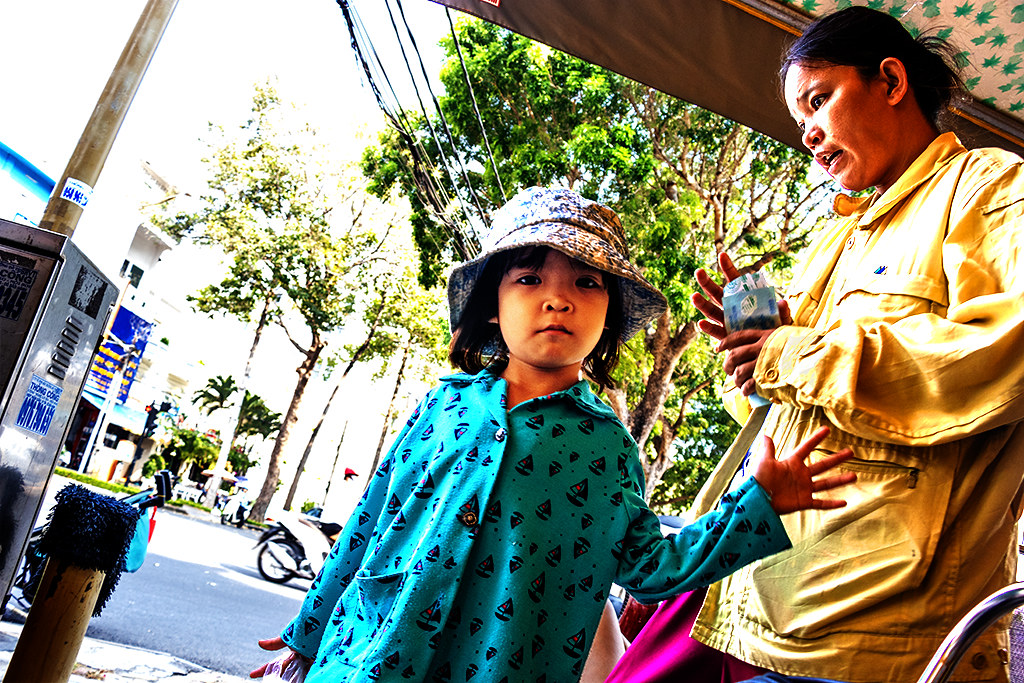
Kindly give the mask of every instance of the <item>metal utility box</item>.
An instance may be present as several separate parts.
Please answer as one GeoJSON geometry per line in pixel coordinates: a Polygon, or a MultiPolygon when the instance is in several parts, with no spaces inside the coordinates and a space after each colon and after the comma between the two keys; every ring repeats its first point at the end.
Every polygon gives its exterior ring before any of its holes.
{"type": "Polygon", "coordinates": [[[66,236],[0,219],[0,590],[4,605],[63,443],[89,367],[118,294],[116,284],[97,269],[66,236]]]}

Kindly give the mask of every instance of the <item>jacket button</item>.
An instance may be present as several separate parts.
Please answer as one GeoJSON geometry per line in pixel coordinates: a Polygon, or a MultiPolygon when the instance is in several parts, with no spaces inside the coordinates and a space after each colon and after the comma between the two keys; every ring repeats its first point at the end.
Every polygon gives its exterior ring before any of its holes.
{"type": "Polygon", "coordinates": [[[461,522],[468,527],[472,527],[477,525],[478,519],[476,514],[472,512],[467,512],[459,516],[461,522]]]}
{"type": "Polygon", "coordinates": [[[855,243],[855,238],[851,235],[846,242],[846,247],[847,249],[851,249],[854,247],[855,243]]]}
{"type": "Polygon", "coordinates": [[[765,371],[765,379],[770,382],[773,382],[777,380],[779,376],[778,370],[775,368],[770,368],[765,371]]]}
{"type": "Polygon", "coordinates": [[[506,432],[505,428],[499,428],[495,433],[494,437],[498,442],[502,442],[505,440],[507,432],[506,432]]]}
{"type": "Polygon", "coordinates": [[[976,653],[971,660],[971,664],[975,670],[981,670],[985,668],[987,662],[984,653],[976,653]]]}

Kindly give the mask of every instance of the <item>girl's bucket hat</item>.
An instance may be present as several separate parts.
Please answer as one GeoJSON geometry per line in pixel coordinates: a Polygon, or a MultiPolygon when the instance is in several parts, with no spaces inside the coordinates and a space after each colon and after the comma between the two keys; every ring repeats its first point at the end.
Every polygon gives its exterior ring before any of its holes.
{"type": "Polygon", "coordinates": [[[449,278],[448,295],[452,330],[456,328],[472,291],[490,256],[505,250],[533,246],[547,246],[600,270],[619,277],[622,301],[623,327],[620,339],[624,342],[667,309],[667,302],[663,294],[647,281],[628,260],[628,251],[621,222],[613,210],[568,190],[534,187],[523,190],[493,214],[490,230],[483,240],[481,255],[455,266],[449,278]]]}

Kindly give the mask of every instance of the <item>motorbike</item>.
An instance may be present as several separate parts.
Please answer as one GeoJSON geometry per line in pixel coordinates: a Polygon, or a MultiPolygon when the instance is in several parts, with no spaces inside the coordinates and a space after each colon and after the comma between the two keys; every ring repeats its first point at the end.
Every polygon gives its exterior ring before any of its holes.
{"type": "Polygon", "coordinates": [[[220,523],[224,525],[232,524],[239,528],[241,528],[247,518],[252,506],[251,502],[243,499],[241,493],[236,493],[228,498],[225,502],[220,513],[220,523]]]}
{"type": "Polygon", "coordinates": [[[322,521],[316,517],[299,513],[283,512],[274,520],[274,524],[262,533],[255,547],[257,551],[257,569],[263,578],[274,583],[285,583],[293,578],[314,579],[319,572],[334,542],[342,528],[339,524],[322,521]]]}
{"type": "MultiPolygon", "coordinates": [[[[125,570],[131,572],[137,571],[142,565],[148,544],[155,527],[155,511],[164,505],[171,495],[172,483],[170,471],[163,470],[154,475],[154,487],[118,499],[122,502],[138,508],[141,512],[136,531],[125,557],[125,570]]],[[[48,526],[48,522],[34,528],[30,534],[21,566],[12,584],[12,588],[18,589],[18,596],[11,596],[25,608],[30,607],[33,601],[47,561],[47,555],[41,552],[41,543],[48,526]]]]}

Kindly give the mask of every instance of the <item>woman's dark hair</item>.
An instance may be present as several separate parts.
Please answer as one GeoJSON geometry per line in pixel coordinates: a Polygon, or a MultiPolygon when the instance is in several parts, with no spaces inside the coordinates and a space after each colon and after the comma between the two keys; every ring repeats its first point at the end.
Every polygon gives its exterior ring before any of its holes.
{"type": "MultiPolygon", "coordinates": [[[[507,348],[501,336],[498,325],[490,321],[498,314],[498,288],[503,276],[515,267],[540,268],[552,248],[543,246],[534,246],[501,251],[489,258],[475,284],[453,335],[449,350],[449,360],[453,366],[465,372],[474,374],[489,366],[501,370],[508,362],[507,348]]],[[[613,385],[610,374],[618,362],[620,339],[623,323],[622,306],[617,277],[605,272],[603,279],[609,295],[609,303],[603,332],[596,346],[584,361],[583,368],[590,378],[602,388],[613,385]]]]}
{"type": "Polygon", "coordinates": [[[921,36],[915,39],[899,20],[883,12],[860,6],[854,6],[824,16],[811,23],[804,32],[787,50],[780,69],[780,78],[783,83],[790,67],[797,64],[805,66],[831,65],[856,67],[865,79],[876,77],[881,61],[889,57],[899,59],[907,70],[909,85],[920,108],[933,124],[937,124],[941,113],[956,94],[963,92],[963,82],[959,74],[963,60],[953,45],[936,36],[921,36]]]}

